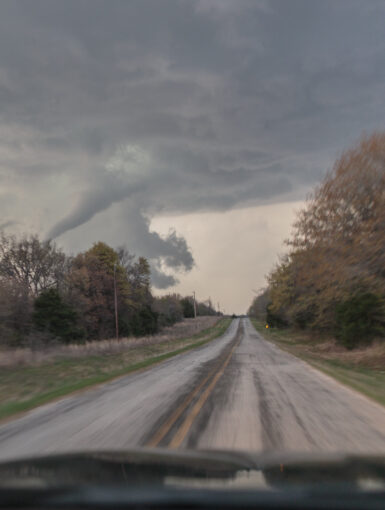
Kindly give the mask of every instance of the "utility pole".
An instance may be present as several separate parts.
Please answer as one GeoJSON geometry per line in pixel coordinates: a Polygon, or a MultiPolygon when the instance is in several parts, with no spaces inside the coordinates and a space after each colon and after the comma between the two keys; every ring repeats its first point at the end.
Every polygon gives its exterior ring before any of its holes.
{"type": "Polygon", "coordinates": [[[220,304],[218,301],[217,306],[218,310],[218,314],[220,314],[220,304]]]}
{"type": "Polygon", "coordinates": [[[115,315],[115,320],[116,338],[117,342],[119,339],[119,331],[118,318],[117,299],[117,295],[116,276],[116,269],[117,263],[114,263],[114,295],[115,315]]]}
{"type": "Polygon", "coordinates": [[[193,291],[193,297],[194,313],[194,317],[195,319],[197,315],[196,310],[196,302],[195,291],[193,291]]]}

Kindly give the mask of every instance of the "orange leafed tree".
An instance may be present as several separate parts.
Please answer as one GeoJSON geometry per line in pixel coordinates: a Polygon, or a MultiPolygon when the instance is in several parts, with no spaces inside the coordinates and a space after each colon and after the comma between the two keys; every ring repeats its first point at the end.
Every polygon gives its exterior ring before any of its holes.
{"type": "Polygon", "coordinates": [[[332,170],[309,198],[305,207],[299,214],[294,225],[292,237],[288,241],[291,250],[285,262],[285,272],[280,265],[271,272],[268,279],[272,290],[272,308],[276,311],[283,308],[292,322],[298,317],[305,317],[307,321],[319,327],[330,327],[334,319],[334,308],[337,303],[358,292],[371,292],[385,297],[385,133],[375,133],[369,137],[365,136],[354,146],[342,154],[335,164],[332,170]],[[290,293],[286,288],[290,281],[290,293]]]}

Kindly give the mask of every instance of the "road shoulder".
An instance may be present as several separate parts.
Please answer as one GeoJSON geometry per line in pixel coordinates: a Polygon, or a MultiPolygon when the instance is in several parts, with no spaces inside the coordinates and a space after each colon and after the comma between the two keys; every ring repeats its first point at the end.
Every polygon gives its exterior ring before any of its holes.
{"type": "Polygon", "coordinates": [[[382,370],[364,366],[353,366],[343,361],[336,359],[326,359],[320,356],[315,351],[311,352],[300,342],[296,338],[295,332],[273,328],[266,329],[265,325],[253,319],[250,320],[258,333],[266,340],[276,345],[280,348],[299,358],[308,363],[312,367],[358,393],[367,397],[381,406],[385,406],[385,366],[382,370]]]}

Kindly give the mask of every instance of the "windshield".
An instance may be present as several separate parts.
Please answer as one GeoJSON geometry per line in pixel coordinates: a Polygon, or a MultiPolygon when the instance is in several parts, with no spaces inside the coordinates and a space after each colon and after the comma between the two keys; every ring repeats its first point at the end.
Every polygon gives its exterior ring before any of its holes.
{"type": "MultiPolygon", "coordinates": [[[[346,454],[365,457],[385,455],[385,73],[385,5],[384,1],[232,0],[2,0],[0,10],[0,462],[62,454],[81,455],[93,452],[166,451],[171,455],[198,454],[203,450],[248,453],[259,470],[255,455],[268,457],[275,477],[281,474],[288,455],[327,459],[346,454]]],[[[243,483],[245,466],[242,462],[233,481],[243,483]]],[[[258,472],[248,483],[263,479],[258,472]]],[[[173,470],[168,479],[179,480],[173,470]]]]}

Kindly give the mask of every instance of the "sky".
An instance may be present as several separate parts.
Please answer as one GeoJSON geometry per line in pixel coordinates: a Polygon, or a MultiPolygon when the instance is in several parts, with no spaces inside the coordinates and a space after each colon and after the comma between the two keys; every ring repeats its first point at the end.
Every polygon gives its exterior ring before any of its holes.
{"type": "Polygon", "coordinates": [[[124,245],[133,253],[148,257],[151,263],[153,288],[156,294],[196,291],[199,298],[219,302],[224,311],[243,313],[281,252],[295,215],[310,190],[317,185],[343,150],[365,133],[384,129],[385,97],[385,1],[233,0],[2,0],[0,4],[0,227],[10,233],[37,232],[43,239],[52,238],[70,254],[86,249],[99,239],[115,247],[124,245]]]}

